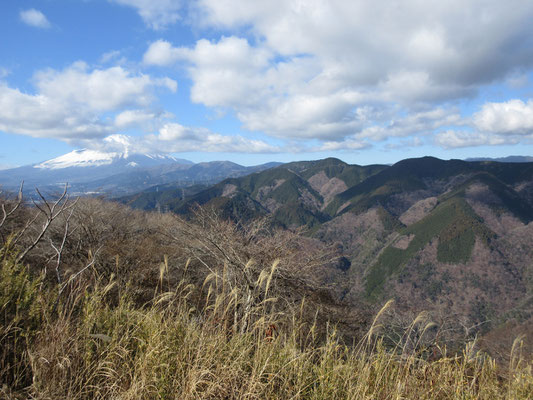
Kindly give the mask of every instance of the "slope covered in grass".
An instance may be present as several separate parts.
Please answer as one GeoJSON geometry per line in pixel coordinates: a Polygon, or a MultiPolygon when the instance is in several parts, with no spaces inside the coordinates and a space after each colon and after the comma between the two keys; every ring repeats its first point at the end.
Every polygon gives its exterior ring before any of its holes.
{"type": "Polygon", "coordinates": [[[533,391],[531,365],[521,358],[518,340],[514,346],[510,365],[500,368],[489,358],[477,352],[472,344],[456,355],[448,355],[444,349],[423,341],[424,334],[432,326],[423,313],[411,324],[402,341],[391,347],[381,337],[380,318],[389,304],[377,315],[369,331],[357,345],[347,346],[337,335],[335,327],[331,326],[322,340],[317,337],[316,325],[304,322],[296,309],[293,314],[277,315],[267,300],[256,310],[261,316],[243,332],[235,328],[242,322],[233,318],[237,305],[234,293],[221,289],[230,282],[210,283],[211,290],[217,293],[211,302],[193,305],[195,286],[183,281],[173,288],[165,287],[165,271],[160,275],[161,287],[145,306],[134,304],[130,287],[122,287],[113,279],[96,281],[91,286],[77,287],[62,296],[52,288],[44,289],[38,278],[31,278],[6,249],[1,249],[1,259],[3,312],[0,321],[2,352],[2,395],[6,398],[114,399],[118,398],[145,399],[369,399],[384,398],[427,399],[529,399],[533,391]]]}

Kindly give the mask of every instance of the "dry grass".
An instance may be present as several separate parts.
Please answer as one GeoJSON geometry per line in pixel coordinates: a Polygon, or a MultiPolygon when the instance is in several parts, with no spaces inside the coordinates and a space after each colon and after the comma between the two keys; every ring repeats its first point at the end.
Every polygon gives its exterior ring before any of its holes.
{"type": "MultiPolygon", "coordinates": [[[[201,214],[195,223],[154,216],[166,241],[149,229],[140,230],[141,222],[152,223],[145,215],[130,215],[125,226],[110,225],[111,220],[95,202],[94,213],[83,219],[76,213],[71,220],[73,228],[80,227],[67,239],[64,257],[71,265],[61,265],[63,281],[58,283],[45,275],[41,263],[41,246],[37,246],[24,265],[16,259],[20,251],[7,239],[0,249],[0,398],[17,399],[428,399],[529,399],[533,397],[533,365],[522,356],[520,338],[515,341],[508,365],[497,365],[493,359],[477,351],[474,343],[470,343],[460,352],[451,354],[429,334],[433,327],[427,314],[421,312],[392,342],[383,317],[391,311],[392,303],[387,303],[357,341],[347,343],[345,332],[338,330],[327,303],[312,278],[328,253],[313,253],[309,247],[294,241],[287,233],[278,235],[261,234],[263,226],[239,227],[201,214]],[[95,215],[106,221],[94,225],[95,215]],[[154,251],[172,251],[168,257],[154,251]],[[93,248],[103,248],[96,258],[93,248]],[[91,265],[81,274],[80,267],[91,265]]],[[[110,209],[116,220],[122,221],[120,209],[110,209]]]]}
{"type": "MultiPolygon", "coordinates": [[[[132,302],[128,288],[118,288],[115,279],[96,283],[94,287],[76,288],[57,303],[57,291],[39,289],[38,280],[32,279],[4,253],[2,268],[4,281],[18,282],[11,291],[3,287],[2,347],[17,342],[14,348],[21,364],[11,371],[3,371],[3,395],[8,398],[65,399],[398,399],[529,399],[533,392],[532,365],[525,363],[520,354],[520,339],[514,344],[510,366],[498,367],[494,361],[468,347],[460,354],[429,361],[420,357],[416,343],[430,325],[424,313],[413,321],[402,342],[394,348],[385,347],[379,335],[381,311],[376,317],[366,337],[354,346],[345,346],[339,338],[334,327],[330,327],[326,339],[319,343],[315,336],[316,326],[302,323],[297,309],[292,314],[271,312],[274,299],[267,296],[276,265],[272,265],[259,278],[257,284],[263,288],[263,297],[249,312],[247,329],[241,329],[243,315],[235,312],[242,306],[241,292],[226,289],[224,280],[206,279],[209,295],[202,306],[196,307],[189,301],[197,288],[183,281],[170,291],[158,291],[151,302],[141,307],[132,302]],[[11,309],[15,314],[4,313],[10,305],[26,298],[25,308],[41,310],[36,323],[20,309],[11,309]],[[278,327],[269,337],[264,332],[271,324],[278,327]],[[420,326],[424,327],[421,335],[414,336],[420,326]]],[[[161,286],[164,286],[166,269],[162,267],[161,286]]]]}

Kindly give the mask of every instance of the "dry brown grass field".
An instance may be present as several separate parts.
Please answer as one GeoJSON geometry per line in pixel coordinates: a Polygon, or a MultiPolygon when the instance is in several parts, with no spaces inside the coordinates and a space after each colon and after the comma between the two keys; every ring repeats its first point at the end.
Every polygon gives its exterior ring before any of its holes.
{"type": "Polygon", "coordinates": [[[376,312],[348,308],[331,297],[323,273],[335,252],[288,231],[273,231],[261,220],[242,225],[222,220],[207,210],[198,210],[190,221],[168,214],[142,213],[102,200],[82,199],[72,203],[66,196],[54,202],[42,201],[31,207],[4,198],[0,224],[0,397],[8,399],[435,399],[530,399],[533,395],[533,365],[522,349],[522,337],[516,337],[504,363],[481,351],[475,338],[453,348],[439,336],[441,330],[424,311],[391,333],[395,305],[388,301],[376,312]]]}

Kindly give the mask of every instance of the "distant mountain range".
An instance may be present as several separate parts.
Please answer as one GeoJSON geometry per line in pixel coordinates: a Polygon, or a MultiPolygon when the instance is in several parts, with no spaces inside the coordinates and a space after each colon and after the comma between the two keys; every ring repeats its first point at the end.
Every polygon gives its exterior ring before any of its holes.
{"type": "MultiPolygon", "coordinates": [[[[56,192],[62,189],[65,183],[69,184],[71,195],[102,195],[113,198],[138,194],[132,204],[141,208],[155,207],[160,202],[149,200],[150,196],[155,199],[155,195],[149,193],[164,190],[175,191],[176,196],[171,197],[166,193],[165,207],[175,209],[177,205],[178,193],[191,195],[226,178],[235,178],[281,165],[274,162],[256,166],[248,167],[228,161],[215,161],[196,164],[187,160],[159,154],[143,154],[123,152],[107,152],[85,149],[73,151],[53,159],[31,165],[4,170],[0,170],[0,189],[11,191],[17,190],[21,182],[25,181],[25,191],[29,193],[34,191],[35,187],[48,192],[56,192]],[[140,193],[146,190],[146,194],[140,193]]],[[[510,156],[502,158],[472,158],[465,161],[532,162],[533,157],[521,156],[510,156]]],[[[291,163],[292,168],[298,168],[299,163],[291,163]]]]}
{"type": "Polygon", "coordinates": [[[179,188],[199,184],[207,185],[215,183],[225,178],[241,176],[257,171],[269,168],[278,164],[274,163],[251,167],[247,167],[226,161],[219,161],[194,164],[193,162],[164,155],[150,154],[108,153],[85,149],[74,151],[50,160],[32,165],[0,171],[0,187],[9,190],[16,190],[23,180],[25,184],[25,191],[32,192],[36,186],[42,190],[50,192],[61,190],[65,183],[69,184],[71,195],[105,195],[109,197],[121,196],[138,192],[149,187],[171,183],[179,188]]]}
{"type": "Polygon", "coordinates": [[[335,285],[340,297],[353,300],[379,303],[389,298],[396,298],[405,310],[429,310],[455,316],[465,323],[487,330],[506,323],[511,315],[520,321],[519,326],[533,326],[533,163],[508,163],[485,161],[442,160],[429,157],[401,161],[391,166],[381,165],[360,166],[347,164],[337,159],[290,163],[242,177],[226,179],[208,188],[179,193],[174,189],[145,192],[121,200],[137,207],[152,210],[155,206],[186,215],[195,204],[216,208],[221,215],[238,220],[264,216],[270,218],[273,224],[289,228],[305,228],[308,235],[337,247],[345,259],[339,266],[346,274],[345,279],[335,285]]]}
{"type": "Polygon", "coordinates": [[[533,162],[533,157],[529,156],[518,156],[514,155],[516,156],[511,156],[496,158],[483,157],[475,158],[468,158],[464,160],[466,161],[488,161],[505,162],[516,163],[533,162]]]}

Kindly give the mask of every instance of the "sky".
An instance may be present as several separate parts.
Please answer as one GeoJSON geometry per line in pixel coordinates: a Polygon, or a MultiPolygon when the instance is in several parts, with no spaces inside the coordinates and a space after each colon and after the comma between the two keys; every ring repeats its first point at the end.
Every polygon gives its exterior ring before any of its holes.
{"type": "Polygon", "coordinates": [[[194,161],[231,160],[245,165],[336,157],[354,164],[391,163],[407,158],[428,155],[445,159],[533,154],[533,2],[521,0],[253,0],[4,0],[0,2],[0,169],[35,163],[78,149],[168,154],[194,161]]]}

